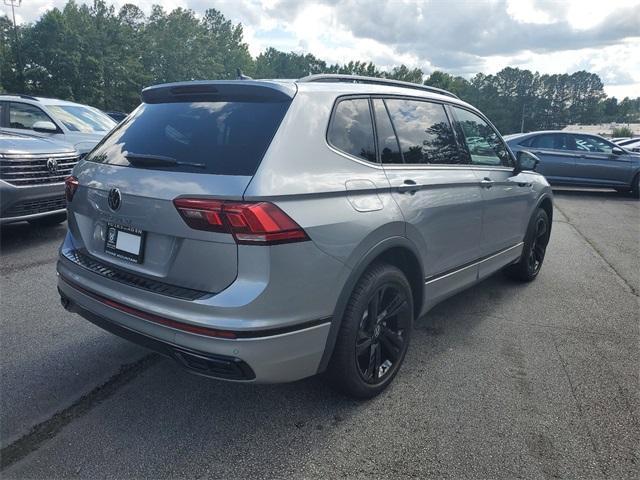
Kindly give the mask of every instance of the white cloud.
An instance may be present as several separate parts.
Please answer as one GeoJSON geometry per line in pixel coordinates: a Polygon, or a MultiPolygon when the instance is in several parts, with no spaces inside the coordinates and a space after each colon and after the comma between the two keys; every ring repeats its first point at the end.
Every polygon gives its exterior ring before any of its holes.
{"type": "MultiPolygon", "coordinates": [[[[178,6],[191,8],[200,13],[213,6],[235,22],[243,23],[246,40],[254,56],[269,46],[288,51],[309,52],[330,63],[354,60],[371,61],[386,69],[403,63],[411,67],[420,67],[427,73],[436,68],[467,76],[478,72],[493,73],[508,65],[549,73],[571,73],[582,68],[598,73],[604,81],[606,93],[618,96],[640,96],[640,63],[636,60],[640,47],[640,0],[607,0],[606,4],[593,0],[492,0],[478,1],[400,0],[387,1],[375,0],[220,0],[214,4],[209,0],[142,0],[135,3],[149,13],[152,4],[161,4],[167,11],[178,6]]],[[[48,8],[64,6],[65,0],[27,0],[16,11],[19,22],[34,21],[48,8]]],[[[117,9],[127,1],[116,0],[111,2],[117,9]]],[[[10,14],[10,9],[3,5],[0,11],[10,14]]]]}

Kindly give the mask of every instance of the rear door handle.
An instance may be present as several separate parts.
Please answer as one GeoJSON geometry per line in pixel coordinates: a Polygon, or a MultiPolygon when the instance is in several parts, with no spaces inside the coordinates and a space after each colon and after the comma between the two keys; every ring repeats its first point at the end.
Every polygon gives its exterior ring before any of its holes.
{"type": "Polygon", "coordinates": [[[486,188],[490,188],[492,187],[494,182],[488,177],[484,177],[482,181],[480,183],[482,187],[486,188]]]}
{"type": "Polygon", "coordinates": [[[407,192],[413,193],[418,190],[418,187],[415,181],[411,179],[405,179],[403,183],[403,185],[398,187],[398,191],[402,193],[407,192]]]}

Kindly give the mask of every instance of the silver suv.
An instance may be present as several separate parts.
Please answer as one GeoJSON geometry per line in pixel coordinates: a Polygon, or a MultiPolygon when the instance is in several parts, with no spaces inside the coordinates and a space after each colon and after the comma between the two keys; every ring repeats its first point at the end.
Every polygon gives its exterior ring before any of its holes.
{"type": "Polygon", "coordinates": [[[117,123],[110,117],[98,109],[89,106],[63,100],[23,95],[0,94],[0,126],[7,131],[52,139],[66,142],[74,146],[82,156],[89,152],[117,123]]]}
{"type": "Polygon", "coordinates": [[[39,226],[51,226],[64,221],[66,217],[65,182],[78,160],[78,153],[69,145],[51,140],[0,130],[0,224],[12,223],[26,220],[39,226]]]}
{"type": "Polygon", "coordinates": [[[173,357],[189,370],[211,377],[238,381],[287,382],[324,372],[333,384],[351,396],[365,398],[378,394],[399,371],[409,344],[413,322],[435,304],[505,267],[512,277],[529,282],[539,273],[551,232],[552,193],[544,177],[532,171],[536,158],[525,151],[515,158],[492,125],[480,112],[447,92],[411,84],[369,78],[319,75],[288,81],[205,81],[159,85],[142,90],[143,103],[77,166],[67,184],[69,232],[60,250],[58,287],[64,306],[107,330],[173,357]]]}

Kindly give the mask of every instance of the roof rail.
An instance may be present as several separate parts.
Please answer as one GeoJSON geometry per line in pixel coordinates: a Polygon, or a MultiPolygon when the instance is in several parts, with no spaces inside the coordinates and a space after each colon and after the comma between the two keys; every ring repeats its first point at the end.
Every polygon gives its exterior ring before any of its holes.
{"type": "Polygon", "coordinates": [[[37,101],[39,101],[40,100],[36,97],[24,94],[3,93],[0,93],[0,96],[12,96],[27,99],[37,101]]]}
{"type": "Polygon", "coordinates": [[[446,90],[434,87],[408,82],[390,79],[355,75],[339,74],[316,74],[303,77],[297,80],[299,82],[314,82],[337,83],[341,82],[346,83],[350,83],[373,84],[402,87],[426,91],[443,95],[459,99],[456,95],[446,90]]]}

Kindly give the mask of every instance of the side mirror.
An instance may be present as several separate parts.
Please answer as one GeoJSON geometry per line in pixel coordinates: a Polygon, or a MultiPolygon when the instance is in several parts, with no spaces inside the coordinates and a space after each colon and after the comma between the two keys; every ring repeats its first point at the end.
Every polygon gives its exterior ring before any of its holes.
{"type": "Polygon", "coordinates": [[[32,126],[32,130],[43,133],[55,133],[59,131],[56,125],[50,121],[36,121],[32,126]]]}
{"type": "Polygon", "coordinates": [[[612,148],[612,154],[617,155],[621,155],[625,153],[624,149],[616,146],[612,148]]]}
{"type": "Polygon", "coordinates": [[[530,152],[525,150],[521,150],[516,153],[516,165],[514,170],[514,174],[517,174],[523,171],[535,171],[536,168],[540,160],[536,155],[530,152]]]}

